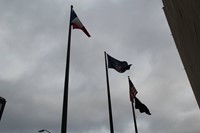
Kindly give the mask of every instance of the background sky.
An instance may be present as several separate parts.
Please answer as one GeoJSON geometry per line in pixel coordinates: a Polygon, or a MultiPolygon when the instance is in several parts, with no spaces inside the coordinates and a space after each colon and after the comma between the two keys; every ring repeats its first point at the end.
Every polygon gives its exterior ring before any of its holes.
{"type": "Polygon", "coordinates": [[[147,106],[152,114],[151,116],[147,115],[136,110],[138,129],[139,133],[199,133],[200,114],[199,109],[176,47],[163,10],[163,5],[161,0],[16,0],[0,0],[0,96],[7,100],[6,106],[0,124],[0,133],[35,133],[41,129],[47,129],[53,133],[59,133],[61,129],[61,123],[65,67],[67,47],[70,9],[70,5],[73,5],[75,11],[84,25],[91,35],[90,39],[80,30],[72,30],[71,47],[70,82],[68,112],[68,133],[109,133],[109,126],[105,68],[104,51],[121,61],[125,60],[132,65],[131,70],[121,74],[112,69],[109,69],[110,86],[115,133],[133,133],[134,129],[131,105],[129,98],[129,88],[127,75],[129,76],[136,87],[138,91],[137,97],[147,106]]]}

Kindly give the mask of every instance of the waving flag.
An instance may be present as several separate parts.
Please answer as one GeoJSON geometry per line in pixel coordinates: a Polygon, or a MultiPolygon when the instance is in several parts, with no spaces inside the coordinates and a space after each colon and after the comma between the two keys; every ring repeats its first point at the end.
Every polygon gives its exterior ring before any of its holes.
{"type": "Polygon", "coordinates": [[[107,54],[108,64],[108,68],[112,68],[121,73],[125,72],[125,71],[130,69],[131,65],[132,64],[127,65],[129,64],[125,61],[120,61],[114,58],[107,54]]]}
{"type": "Polygon", "coordinates": [[[71,24],[73,27],[73,29],[81,29],[88,37],[92,37],[90,35],[84,26],[81,22],[78,17],[74,11],[75,10],[72,10],[71,15],[71,20],[70,18],[71,24]]]}
{"type": "Polygon", "coordinates": [[[135,98],[135,108],[138,109],[139,109],[140,113],[141,113],[145,112],[146,114],[151,115],[150,111],[149,110],[146,105],[144,105],[136,96],[135,98]]]}
{"type": "Polygon", "coordinates": [[[135,87],[129,77],[128,75],[129,85],[130,100],[132,102],[134,102],[135,97],[138,92],[137,91],[135,87]]]}
{"type": "Polygon", "coordinates": [[[4,98],[0,97],[0,121],[2,116],[5,106],[6,102],[6,100],[4,98]]]}

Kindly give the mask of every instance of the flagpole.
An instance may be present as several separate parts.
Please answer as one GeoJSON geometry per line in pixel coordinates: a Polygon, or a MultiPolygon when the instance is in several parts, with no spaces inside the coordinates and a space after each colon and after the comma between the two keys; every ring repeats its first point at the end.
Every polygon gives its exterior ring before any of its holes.
{"type": "Polygon", "coordinates": [[[107,56],[106,52],[104,52],[105,58],[105,63],[106,73],[107,87],[108,101],[109,114],[110,128],[110,133],[114,133],[113,123],[112,112],[111,101],[110,94],[109,79],[108,72],[107,61],[106,54],[107,56]]]}
{"type": "Polygon", "coordinates": [[[71,39],[71,15],[73,8],[72,4],[71,6],[70,17],[69,27],[68,40],[67,52],[66,63],[65,78],[64,88],[63,101],[63,105],[62,118],[61,133],[66,133],[67,129],[67,120],[68,104],[68,95],[69,79],[69,75],[70,59],[70,55],[71,39]]]}
{"type": "Polygon", "coordinates": [[[138,133],[137,127],[136,118],[134,106],[133,102],[131,102],[133,114],[134,124],[135,129],[135,133],[138,133]]]}

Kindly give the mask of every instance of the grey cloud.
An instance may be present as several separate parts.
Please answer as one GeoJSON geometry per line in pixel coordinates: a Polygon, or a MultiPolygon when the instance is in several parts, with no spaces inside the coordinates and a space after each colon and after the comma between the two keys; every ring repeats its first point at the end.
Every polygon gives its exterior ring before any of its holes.
{"type": "Polygon", "coordinates": [[[26,0],[13,1],[3,0],[0,5],[0,44],[0,66],[1,70],[0,75],[0,96],[7,98],[7,104],[1,121],[0,132],[5,133],[19,133],[36,132],[40,129],[45,128],[53,132],[60,132],[64,78],[69,18],[70,5],[73,4],[76,12],[80,19],[91,34],[91,38],[88,38],[81,30],[72,30],[71,51],[70,78],[68,121],[68,131],[71,133],[105,133],[109,132],[109,128],[105,72],[104,55],[104,51],[120,60],[126,60],[133,65],[130,71],[123,74],[119,74],[113,70],[109,71],[115,133],[130,133],[134,131],[133,124],[132,112],[129,100],[127,75],[130,76],[138,91],[138,96],[142,102],[147,105],[153,115],[149,116],[140,113],[136,110],[138,126],[139,132],[162,133],[172,132],[176,133],[183,132],[199,132],[198,124],[200,120],[199,110],[194,97],[186,75],[172,38],[162,7],[162,2],[157,0],[147,1],[149,0],[135,1],[128,0],[108,1],[67,1],[24,1],[26,0]]]}

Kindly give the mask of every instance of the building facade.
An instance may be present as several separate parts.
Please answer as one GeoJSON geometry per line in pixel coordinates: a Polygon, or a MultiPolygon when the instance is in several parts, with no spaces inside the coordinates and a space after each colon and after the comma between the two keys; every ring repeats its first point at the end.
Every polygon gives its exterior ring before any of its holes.
{"type": "Polygon", "coordinates": [[[200,108],[200,0],[163,0],[163,5],[164,5],[163,9],[165,13],[168,23],[170,28],[177,48],[182,61],[185,69],[192,88],[196,99],[199,106],[200,108]]]}

